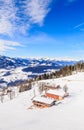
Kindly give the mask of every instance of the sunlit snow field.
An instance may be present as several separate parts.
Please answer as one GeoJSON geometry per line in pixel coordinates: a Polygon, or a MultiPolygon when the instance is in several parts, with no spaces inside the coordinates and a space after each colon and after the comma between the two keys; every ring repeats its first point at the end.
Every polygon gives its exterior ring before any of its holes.
{"type": "Polygon", "coordinates": [[[70,96],[64,99],[61,104],[57,105],[58,106],[53,106],[49,108],[41,109],[28,109],[28,108],[32,103],[31,99],[33,96],[33,90],[37,85],[34,86],[34,88],[30,90],[17,95],[14,99],[10,101],[10,100],[3,102],[5,103],[0,103],[0,130],[84,130],[84,73],[82,72],[69,76],[63,78],[60,78],[52,80],[47,80],[43,82],[50,82],[50,84],[60,84],[62,88],[63,84],[67,84],[68,88],[68,93],[69,91],[70,96]]]}

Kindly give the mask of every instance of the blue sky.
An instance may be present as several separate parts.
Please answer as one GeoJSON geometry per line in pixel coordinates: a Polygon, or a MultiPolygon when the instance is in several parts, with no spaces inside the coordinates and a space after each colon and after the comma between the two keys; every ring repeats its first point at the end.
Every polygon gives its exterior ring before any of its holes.
{"type": "Polygon", "coordinates": [[[4,0],[0,0],[0,53],[1,55],[5,55],[13,57],[47,57],[61,59],[84,59],[84,0],[4,0]]]}

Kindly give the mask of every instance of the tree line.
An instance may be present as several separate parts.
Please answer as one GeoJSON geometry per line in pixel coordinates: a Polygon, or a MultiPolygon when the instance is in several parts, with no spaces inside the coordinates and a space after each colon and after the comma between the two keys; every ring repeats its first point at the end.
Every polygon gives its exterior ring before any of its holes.
{"type": "Polygon", "coordinates": [[[39,80],[52,79],[66,76],[71,75],[74,73],[81,72],[79,71],[84,71],[84,62],[79,62],[73,65],[67,65],[59,70],[51,73],[47,73],[40,75],[37,76],[33,79],[35,80],[39,80]]]}

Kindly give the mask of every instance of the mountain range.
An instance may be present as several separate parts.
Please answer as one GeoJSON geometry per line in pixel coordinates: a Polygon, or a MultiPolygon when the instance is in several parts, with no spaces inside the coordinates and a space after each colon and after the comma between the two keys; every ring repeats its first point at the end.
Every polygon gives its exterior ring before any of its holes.
{"type": "Polygon", "coordinates": [[[0,87],[4,86],[3,85],[3,83],[7,85],[16,85],[16,83],[21,82],[22,82],[27,79],[29,78],[33,78],[37,75],[38,75],[51,72],[57,70],[58,70],[63,67],[67,65],[72,65],[76,63],[78,61],[71,61],[63,60],[59,60],[47,58],[13,58],[5,56],[0,56],[0,87]]]}

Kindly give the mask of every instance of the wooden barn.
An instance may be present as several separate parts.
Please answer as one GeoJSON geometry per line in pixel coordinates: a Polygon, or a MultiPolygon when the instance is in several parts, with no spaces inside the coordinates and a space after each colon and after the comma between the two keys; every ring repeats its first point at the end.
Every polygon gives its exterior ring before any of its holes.
{"type": "Polygon", "coordinates": [[[50,99],[45,97],[42,97],[38,96],[40,97],[36,97],[33,99],[33,103],[35,107],[41,108],[45,108],[53,106],[55,103],[54,99],[50,99]]]}
{"type": "Polygon", "coordinates": [[[46,97],[47,97],[57,100],[62,100],[64,98],[64,94],[65,94],[63,90],[48,90],[46,93],[46,97]]]}

